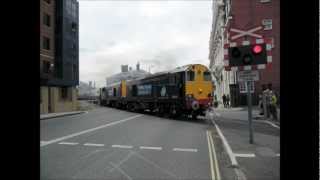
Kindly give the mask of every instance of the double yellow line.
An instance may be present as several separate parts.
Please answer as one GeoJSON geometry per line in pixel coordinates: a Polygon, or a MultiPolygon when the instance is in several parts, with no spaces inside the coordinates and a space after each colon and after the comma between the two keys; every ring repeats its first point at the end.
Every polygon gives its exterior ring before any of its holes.
{"type": "Polygon", "coordinates": [[[206,131],[207,135],[208,146],[209,150],[210,163],[210,167],[212,180],[221,180],[221,178],[219,168],[218,161],[216,153],[215,148],[213,141],[212,135],[210,131],[206,131]]]}

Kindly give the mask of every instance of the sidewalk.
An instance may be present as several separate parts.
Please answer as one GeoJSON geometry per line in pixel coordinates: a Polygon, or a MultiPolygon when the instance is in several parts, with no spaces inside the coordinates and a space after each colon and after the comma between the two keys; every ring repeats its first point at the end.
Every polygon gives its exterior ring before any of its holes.
{"type": "Polygon", "coordinates": [[[55,113],[41,114],[40,116],[40,120],[48,119],[53,118],[67,116],[69,116],[79,114],[87,112],[85,111],[74,111],[70,112],[65,112],[59,113],[55,113]]]}
{"type": "MultiPolygon", "coordinates": [[[[218,116],[221,116],[225,118],[234,119],[244,120],[248,120],[248,107],[246,106],[238,107],[224,108],[223,106],[219,106],[219,107],[214,109],[214,110],[218,116]]],[[[280,108],[277,108],[278,116],[278,121],[275,121],[271,118],[265,119],[264,116],[259,115],[260,111],[260,108],[257,106],[253,106],[252,109],[252,119],[255,120],[263,120],[270,121],[280,126],[280,108]]]]}

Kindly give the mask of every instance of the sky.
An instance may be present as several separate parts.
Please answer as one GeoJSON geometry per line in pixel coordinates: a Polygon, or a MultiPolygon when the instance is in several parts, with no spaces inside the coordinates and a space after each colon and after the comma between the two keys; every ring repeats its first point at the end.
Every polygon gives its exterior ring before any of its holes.
{"type": "Polygon", "coordinates": [[[106,77],[121,72],[121,65],[128,65],[135,69],[138,61],[141,68],[152,73],[171,69],[188,64],[195,63],[209,65],[209,42],[212,23],[212,0],[190,1],[191,0],[168,1],[163,0],[153,1],[132,1],[111,1],[79,0],[79,61],[80,81],[95,81],[97,87],[103,87],[106,83],[106,77]]]}

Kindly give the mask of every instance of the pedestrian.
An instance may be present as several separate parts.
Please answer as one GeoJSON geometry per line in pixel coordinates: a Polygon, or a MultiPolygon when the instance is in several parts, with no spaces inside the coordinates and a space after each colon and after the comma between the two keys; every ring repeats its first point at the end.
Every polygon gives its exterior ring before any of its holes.
{"type": "Polygon", "coordinates": [[[226,95],[224,93],[222,97],[224,108],[226,108],[226,95]]]}
{"type": "Polygon", "coordinates": [[[264,115],[263,102],[263,95],[261,94],[259,94],[259,105],[260,111],[259,115],[262,115],[260,116],[264,115]]]}
{"type": "Polygon", "coordinates": [[[272,102],[272,97],[274,93],[273,94],[272,85],[271,83],[268,84],[267,93],[267,118],[270,118],[272,106],[271,104],[272,102]]]}
{"type": "Polygon", "coordinates": [[[276,120],[278,120],[277,113],[277,98],[275,93],[272,93],[271,98],[270,108],[273,119],[274,120],[278,121],[276,120]]]}
{"type": "Polygon", "coordinates": [[[227,108],[230,108],[230,100],[229,93],[226,97],[226,104],[227,108]]]}

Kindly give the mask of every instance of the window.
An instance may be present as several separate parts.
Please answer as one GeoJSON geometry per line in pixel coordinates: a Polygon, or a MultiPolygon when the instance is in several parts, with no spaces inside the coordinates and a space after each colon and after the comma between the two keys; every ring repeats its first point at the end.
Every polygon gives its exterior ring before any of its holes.
{"type": "Polygon", "coordinates": [[[205,72],[204,73],[204,81],[211,81],[211,73],[207,71],[205,72]]]}
{"type": "Polygon", "coordinates": [[[43,37],[43,49],[48,50],[50,50],[50,39],[44,36],[43,37]]]}
{"type": "Polygon", "coordinates": [[[75,63],[72,67],[72,74],[73,72],[72,80],[76,80],[77,76],[76,66],[75,63]]]}
{"type": "Polygon", "coordinates": [[[50,71],[50,64],[51,66],[50,62],[46,61],[43,61],[43,72],[45,73],[49,73],[50,71]]]}
{"type": "Polygon", "coordinates": [[[187,81],[194,81],[195,75],[193,71],[188,71],[187,74],[187,81]]]}
{"type": "Polygon", "coordinates": [[[51,18],[50,15],[49,15],[46,13],[44,13],[43,16],[43,24],[47,25],[46,26],[50,27],[51,23],[50,25],[51,21],[50,23],[51,18]]]}
{"type": "Polygon", "coordinates": [[[68,99],[68,88],[66,87],[61,87],[60,91],[60,95],[61,99],[65,100],[68,99]]]}

